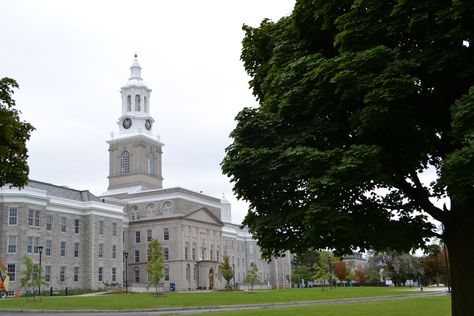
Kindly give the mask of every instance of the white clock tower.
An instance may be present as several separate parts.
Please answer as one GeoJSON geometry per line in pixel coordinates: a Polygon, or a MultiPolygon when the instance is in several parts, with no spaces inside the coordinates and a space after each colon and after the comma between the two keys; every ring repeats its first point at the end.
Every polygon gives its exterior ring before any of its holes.
{"type": "Polygon", "coordinates": [[[135,53],[135,58],[130,68],[131,76],[120,91],[122,103],[122,113],[117,123],[119,127],[119,131],[118,135],[107,142],[109,145],[109,185],[108,190],[112,190],[122,188],[128,188],[132,190],[140,190],[157,189],[162,187],[162,179],[161,157],[163,144],[158,139],[153,137],[153,128],[154,120],[150,115],[150,94],[152,90],[148,88],[141,77],[141,69],[135,53]]]}

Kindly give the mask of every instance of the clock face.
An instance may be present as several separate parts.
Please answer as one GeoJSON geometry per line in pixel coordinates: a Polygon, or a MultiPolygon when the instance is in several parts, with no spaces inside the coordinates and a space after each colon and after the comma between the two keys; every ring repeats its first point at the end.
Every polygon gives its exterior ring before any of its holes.
{"type": "Polygon", "coordinates": [[[150,130],[152,126],[152,123],[148,118],[145,123],[145,126],[147,130],[150,130]]]}
{"type": "Polygon", "coordinates": [[[129,118],[125,118],[122,123],[122,124],[125,129],[129,129],[131,127],[132,123],[131,119],[129,118]]]}

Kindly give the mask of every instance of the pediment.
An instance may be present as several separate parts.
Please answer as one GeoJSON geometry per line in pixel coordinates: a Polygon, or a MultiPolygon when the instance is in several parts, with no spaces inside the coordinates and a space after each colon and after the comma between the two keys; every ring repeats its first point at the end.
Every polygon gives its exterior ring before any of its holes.
{"type": "Polygon", "coordinates": [[[218,225],[223,226],[223,225],[220,219],[215,216],[209,209],[205,207],[201,207],[201,208],[195,210],[190,213],[186,214],[184,217],[184,219],[196,220],[197,221],[210,223],[218,225]]]}

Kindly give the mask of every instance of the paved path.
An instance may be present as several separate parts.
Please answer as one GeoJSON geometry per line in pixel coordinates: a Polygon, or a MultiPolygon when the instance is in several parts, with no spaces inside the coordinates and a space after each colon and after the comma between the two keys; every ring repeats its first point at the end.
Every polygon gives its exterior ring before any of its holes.
{"type": "Polygon", "coordinates": [[[400,299],[426,297],[450,295],[446,292],[430,292],[417,295],[409,294],[405,294],[389,296],[383,296],[326,300],[311,301],[289,302],[278,303],[258,304],[224,305],[219,306],[172,308],[161,308],[144,310],[124,311],[45,311],[41,310],[35,311],[24,310],[20,311],[15,310],[0,310],[0,316],[16,316],[23,315],[27,316],[38,315],[47,315],[51,314],[55,316],[64,316],[68,315],[79,316],[89,316],[93,315],[98,316],[144,316],[167,315],[183,315],[196,314],[220,311],[243,310],[267,308],[289,307],[296,306],[318,305],[329,304],[338,304],[385,300],[390,299],[400,299]]]}

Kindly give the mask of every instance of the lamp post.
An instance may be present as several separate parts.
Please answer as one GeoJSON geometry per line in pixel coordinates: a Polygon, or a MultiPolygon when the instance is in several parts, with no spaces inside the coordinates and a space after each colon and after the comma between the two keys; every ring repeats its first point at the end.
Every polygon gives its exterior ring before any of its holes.
{"type": "Polygon", "coordinates": [[[233,277],[234,289],[236,289],[235,274],[235,264],[232,265],[233,269],[233,277]]]}
{"type": "Polygon", "coordinates": [[[125,281],[126,293],[128,293],[128,252],[123,252],[123,255],[125,259],[125,281]]]}
{"type": "MultiPolygon", "coordinates": [[[[39,271],[39,276],[37,277],[41,277],[42,267],[42,256],[43,246],[38,246],[39,256],[39,266],[40,270],[39,271]]],[[[38,287],[39,295],[41,295],[41,281],[40,279],[38,287]]]]}

